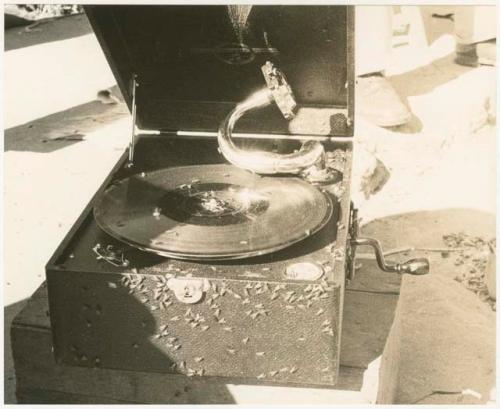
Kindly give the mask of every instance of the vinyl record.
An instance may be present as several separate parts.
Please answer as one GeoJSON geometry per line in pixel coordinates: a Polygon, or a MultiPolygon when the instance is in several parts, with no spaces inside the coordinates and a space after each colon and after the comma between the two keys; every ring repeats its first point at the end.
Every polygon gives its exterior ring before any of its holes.
{"type": "Polygon", "coordinates": [[[333,207],[330,197],[303,180],[293,177],[262,177],[230,165],[204,165],[168,168],[145,174],[140,174],[115,182],[102,194],[94,208],[94,216],[99,226],[110,235],[133,246],[165,256],[174,258],[203,260],[244,258],[269,253],[286,247],[307,237],[324,226],[331,216],[333,207]]]}

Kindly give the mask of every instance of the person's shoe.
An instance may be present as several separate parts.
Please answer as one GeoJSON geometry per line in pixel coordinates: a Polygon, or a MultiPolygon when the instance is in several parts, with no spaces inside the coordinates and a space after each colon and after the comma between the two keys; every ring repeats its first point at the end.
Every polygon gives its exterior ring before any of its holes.
{"type": "Polygon", "coordinates": [[[487,65],[496,66],[496,39],[494,39],[489,41],[478,43],[477,46],[478,63],[481,65],[487,65]]]}
{"type": "Polygon", "coordinates": [[[357,112],[367,120],[378,126],[385,127],[392,127],[406,124],[411,120],[412,116],[411,112],[403,102],[388,80],[380,73],[375,74],[360,76],[356,78],[356,102],[357,112]]]}
{"type": "Polygon", "coordinates": [[[472,67],[476,67],[480,65],[487,65],[496,66],[496,39],[491,40],[474,44],[456,44],[456,55],[455,62],[460,65],[472,67]]]}

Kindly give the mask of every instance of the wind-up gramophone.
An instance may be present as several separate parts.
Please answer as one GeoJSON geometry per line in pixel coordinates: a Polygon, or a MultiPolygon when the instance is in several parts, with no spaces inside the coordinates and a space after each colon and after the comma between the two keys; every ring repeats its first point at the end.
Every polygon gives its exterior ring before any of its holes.
{"type": "Polygon", "coordinates": [[[182,376],[230,378],[232,383],[257,382],[317,385],[334,385],[338,370],[344,289],[346,280],[353,278],[354,249],[359,245],[373,245],[382,270],[423,275],[429,268],[426,260],[412,260],[404,264],[386,265],[376,240],[358,238],[356,213],[351,204],[349,190],[352,158],[353,112],[353,20],[350,6],[89,6],[85,9],[134,118],[131,144],[47,265],[47,278],[55,357],[60,364],[172,373],[182,376]]]}

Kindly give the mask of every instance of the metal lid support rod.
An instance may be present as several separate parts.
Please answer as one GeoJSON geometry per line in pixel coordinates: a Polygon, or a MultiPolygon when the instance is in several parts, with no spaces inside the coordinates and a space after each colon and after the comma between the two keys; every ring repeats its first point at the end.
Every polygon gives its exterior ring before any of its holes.
{"type": "Polygon", "coordinates": [[[220,125],[218,133],[218,140],[220,151],[228,161],[234,165],[259,174],[276,174],[281,173],[298,174],[307,169],[324,163],[324,149],[321,143],[317,141],[307,141],[303,143],[299,151],[288,154],[282,154],[265,151],[249,151],[238,147],[233,143],[232,132],[237,121],[248,112],[266,107],[273,102],[277,104],[285,118],[289,119],[294,116],[293,111],[296,105],[292,92],[283,74],[268,61],[262,68],[266,81],[267,87],[256,92],[239,104],[231,111],[220,125]]]}
{"type": "Polygon", "coordinates": [[[136,137],[136,118],[137,114],[136,99],[136,90],[139,85],[137,81],[137,76],[135,73],[132,78],[132,113],[131,136],[131,140],[129,144],[128,166],[131,167],[133,166],[136,137]]]}

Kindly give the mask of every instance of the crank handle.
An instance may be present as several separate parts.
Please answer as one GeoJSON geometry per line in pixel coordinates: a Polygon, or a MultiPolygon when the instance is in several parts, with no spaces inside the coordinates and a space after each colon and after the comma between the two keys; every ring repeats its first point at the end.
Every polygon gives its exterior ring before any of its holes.
{"type": "Polygon", "coordinates": [[[378,266],[382,270],[386,272],[397,273],[401,274],[405,273],[415,275],[424,275],[429,273],[430,266],[427,258],[421,258],[411,259],[405,262],[401,263],[390,264],[386,263],[379,241],[371,238],[358,238],[354,239],[351,239],[351,246],[371,246],[374,250],[378,266]]]}
{"type": "Polygon", "coordinates": [[[412,259],[400,264],[396,264],[400,267],[400,272],[415,275],[424,275],[429,273],[430,267],[429,260],[426,258],[418,258],[412,259]]]}

